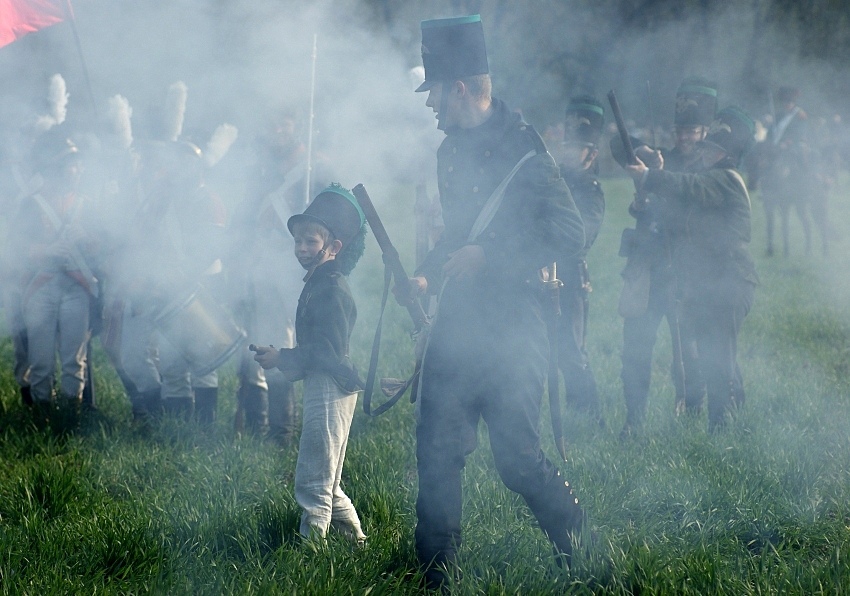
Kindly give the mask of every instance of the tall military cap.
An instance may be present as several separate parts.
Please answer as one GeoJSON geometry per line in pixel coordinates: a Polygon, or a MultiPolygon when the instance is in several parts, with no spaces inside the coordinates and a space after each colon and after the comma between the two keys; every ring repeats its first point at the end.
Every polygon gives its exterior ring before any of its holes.
{"type": "Polygon", "coordinates": [[[579,95],[570,99],[565,115],[564,142],[576,142],[594,145],[598,143],[602,133],[604,124],[604,105],[596,98],[589,95],[579,95]]]}
{"type": "Polygon", "coordinates": [[[718,146],[729,156],[736,160],[740,159],[754,143],[755,122],[749,115],[737,106],[729,106],[720,111],[710,126],[704,143],[718,146]]]}
{"type": "Polygon", "coordinates": [[[681,83],[676,93],[676,103],[674,121],[675,126],[709,126],[714,119],[717,107],[717,84],[700,77],[688,77],[681,83]]]}
{"type": "Polygon", "coordinates": [[[70,161],[80,159],[79,149],[73,140],[67,136],[67,132],[60,128],[55,128],[42,133],[34,143],[31,152],[31,158],[34,169],[43,173],[46,169],[59,169],[70,161]]]}
{"type": "Polygon", "coordinates": [[[426,20],[421,22],[422,42],[421,48],[423,64],[425,71],[425,81],[415,90],[419,92],[426,91],[438,83],[449,80],[458,80],[467,77],[489,73],[487,54],[481,18],[478,14],[451,18],[426,20]]]}
{"type": "Polygon", "coordinates": [[[329,230],[333,237],[340,240],[343,246],[335,259],[342,273],[348,275],[365,251],[366,221],[365,215],[351,192],[337,183],[332,183],[315,197],[302,214],[296,214],[288,219],[287,226],[291,234],[297,222],[312,222],[320,224],[329,230]]]}

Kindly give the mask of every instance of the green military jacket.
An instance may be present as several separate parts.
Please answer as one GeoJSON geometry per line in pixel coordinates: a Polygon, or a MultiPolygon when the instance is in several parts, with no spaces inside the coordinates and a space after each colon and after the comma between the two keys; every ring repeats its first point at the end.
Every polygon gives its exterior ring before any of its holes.
{"type": "Polygon", "coordinates": [[[675,173],[662,170],[649,170],[644,185],[645,190],[665,200],[677,218],[676,227],[680,232],[673,246],[673,257],[684,296],[690,298],[723,299],[736,284],[747,283],[758,284],[758,278],[748,245],[751,239],[750,200],[742,179],[735,170],[717,167],[698,173],[675,173]]]}

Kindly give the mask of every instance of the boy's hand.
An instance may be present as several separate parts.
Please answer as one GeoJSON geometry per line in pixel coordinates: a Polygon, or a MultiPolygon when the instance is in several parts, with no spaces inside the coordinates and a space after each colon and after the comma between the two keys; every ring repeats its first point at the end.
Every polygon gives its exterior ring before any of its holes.
{"type": "Polygon", "coordinates": [[[252,344],[249,348],[251,351],[255,352],[254,360],[260,364],[262,368],[266,370],[275,368],[278,366],[280,358],[280,354],[278,350],[271,345],[266,347],[262,346],[256,346],[252,344]]]}

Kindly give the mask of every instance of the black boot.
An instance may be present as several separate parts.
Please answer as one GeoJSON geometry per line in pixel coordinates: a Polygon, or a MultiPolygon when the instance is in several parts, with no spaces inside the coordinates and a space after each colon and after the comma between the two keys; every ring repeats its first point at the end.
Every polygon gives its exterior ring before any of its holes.
{"type": "Polygon", "coordinates": [[[240,387],[237,396],[237,416],[236,431],[240,433],[244,431],[256,436],[261,436],[267,432],[269,424],[268,417],[268,391],[256,385],[247,385],[240,387]]]}
{"type": "Polygon", "coordinates": [[[141,393],[137,393],[131,398],[133,421],[137,423],[146,423],[161,417],[163,410],[163,401],[161,397],[161,391],[158,387],[157,389],[141,393]]]}
{"type": "Polygon", "coordinates": [[[34,400],[31,409],[33,423],[37,430],[42,430],[49,427],[55,408],[53,401],[48,401],[34,400]]]}
{"type": "Polygon", "coordinates": [[[211,388],[194,388],[195,400],[195,405],[194,414],[195,418],[200,425],[210,426],[215,422],[216,416],[218,389],[216,386],[211,388]]]}
{"type": "Polygon", "coordinates": [[[193,402],[193,397],[170,397],[163,399],[163,410],[165,414],[178,418],[184,421],[188,421],[192,418],[193,402]]]}
{"type": "Polygon", "coordinates": [[[82,410],[82,401],[80,396],[74,396],[60,395],[56,401],[55,407],[51,414],[51,427],[57,432],[61,434],[75,431],[80,427],[82,410]]]}
{"type": "Polygon", "coordinates": [[[33,405],[33,401],[30,386],[21,386],[19,389],[21,397],[22,405],[29,407],[33,405]]]}
{"type": "Polygon", "coordinates": [[[573,551],[573,539],[581,532],[584,522],[584,515],[568,482],[561,476],[560,472],[556,472],[555,476],[551,479],[540,493],[532,497],[526,497],[526,501],[539,523],[542,530],[553,544],[559,564],[570,565],[573,551]]]}

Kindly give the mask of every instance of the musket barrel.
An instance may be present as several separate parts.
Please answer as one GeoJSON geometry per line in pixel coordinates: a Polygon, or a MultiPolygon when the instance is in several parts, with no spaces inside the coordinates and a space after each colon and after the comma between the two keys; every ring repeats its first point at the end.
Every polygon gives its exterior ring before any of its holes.
{"type": "Polygon", "coordinates": [[[614,90],[610,90],[607,95],[617,127],[619,135],[623,144],[629,166],[638,164],[634,151],[620,108],[616,95],[614,90]]]}

